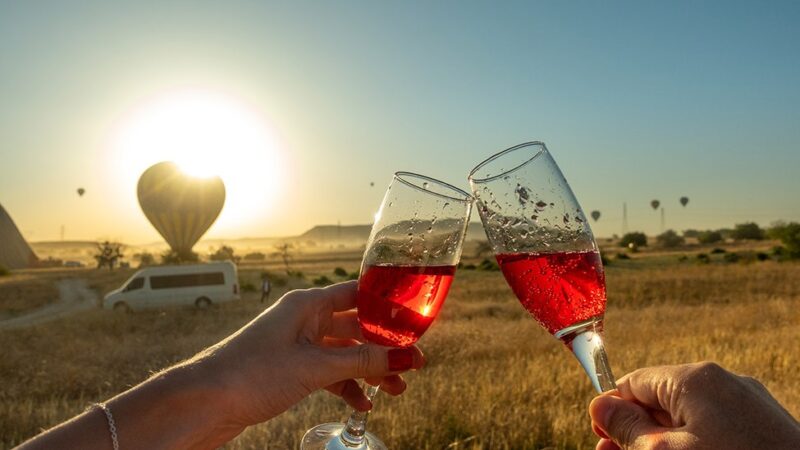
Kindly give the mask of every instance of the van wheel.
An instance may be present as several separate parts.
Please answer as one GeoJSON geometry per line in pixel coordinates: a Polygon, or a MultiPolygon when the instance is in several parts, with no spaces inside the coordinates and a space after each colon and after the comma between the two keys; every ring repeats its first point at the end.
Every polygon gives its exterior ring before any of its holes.
{"type": "Polygon", "coordinates": [[[123,302],[118,302],[114,304],[113,309],[115,312],[122,313],[129,313],[132,311],[131,310],[127,303],[123,302]]]}
{"type": "Polygon", "coordinates": [[[206,309],[211,306],[211,301],[209,298],[205,297],[199,297],[195,302],[196,307],[200,309],[206,309]]]}

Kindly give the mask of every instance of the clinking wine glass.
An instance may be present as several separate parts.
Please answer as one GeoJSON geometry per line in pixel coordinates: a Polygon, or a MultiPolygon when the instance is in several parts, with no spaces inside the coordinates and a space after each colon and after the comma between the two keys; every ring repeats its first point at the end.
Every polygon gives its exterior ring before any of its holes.
{"type": "MultiPolygon", "coordinates": [[[[359,322],[365,338],[378,345],[405,347],[412,345],[424,334],[438,314],[448,293],[460,257],[473,199],[468,193],[435,179],[407,172],[397,172],[390,184],[375,219],[363,258],[357,293],[357,306],[359,322]]],[[[308,430],[302,439],[301,450],[343,449],[354,450],[386,450],[385,444],[365,429],[368,413],[353,411],[346,423],[326,423],[308,430]]],[[[366,395],[371,401],[378,391],[378,386],[367,386],[366,395]]]]}
{"type": "Polygon", "coordinates": [[[606,307],[606,290],[603,266],[589,223],[571,189],[556,163],[543,142],[529,142],[510,148],[492,156],[475,167],[469,175],[469,180],[488,239],[505,278],[522,305],[540,324],[569,348],[583,367],[598,393],[616,388],[603,343],[603,320],[606,307]]]}

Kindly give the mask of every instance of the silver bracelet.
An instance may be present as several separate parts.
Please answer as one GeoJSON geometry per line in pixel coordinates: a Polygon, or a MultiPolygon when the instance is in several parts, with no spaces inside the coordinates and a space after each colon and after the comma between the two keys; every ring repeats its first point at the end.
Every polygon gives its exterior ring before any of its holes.
{"type": "Polygon", "coordinates": [[[119,446],[117,433],[115,423],[110,408],[106,404],[101,402],[102,403],[95,403],[95,405],[104,412],[108,422],[109,428],[112,444],[114,450],[119,450],[119,446]]]}

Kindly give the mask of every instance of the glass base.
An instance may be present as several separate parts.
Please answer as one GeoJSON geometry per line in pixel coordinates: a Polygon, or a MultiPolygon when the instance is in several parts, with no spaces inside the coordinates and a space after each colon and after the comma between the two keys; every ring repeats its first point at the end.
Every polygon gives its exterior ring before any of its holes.
{"type": "Polygon", "coordinates": [[[347,442],[341,438],[341,434],[344,427],[344,423],[327,423],[316,426],[307,431],[301,440],[300,450],[388,450],[385,444],[370,432],[365,432],[363,441],[360,444],[347,442]]]}

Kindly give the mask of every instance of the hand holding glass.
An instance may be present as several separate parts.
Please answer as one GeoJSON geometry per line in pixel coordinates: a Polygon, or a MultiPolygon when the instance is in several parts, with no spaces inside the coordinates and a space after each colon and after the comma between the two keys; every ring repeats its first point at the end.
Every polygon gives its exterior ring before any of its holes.
{"type": "MultiPolygon", "coordinates": [[[[414,344],[427,330],[438,314],[448,293],[460,257],[472,203],[471,195],[448,184],[427,177],[406,172],[398,172],[394,176],[375,219],[362,262],[357,295],[358,316],[363,335],[371,342],[385,346],[404,347],[414,344]]],[[[301,450],[342,449],[373,450],[386,449],[385,444],[365,430],[368,413],[354,411],[346,423],[328,423],[311,428],[302,439],[301,450]]],[[[371,401],[378,390],[378,386],[368,386],[367,396],[371,401]]]]}

